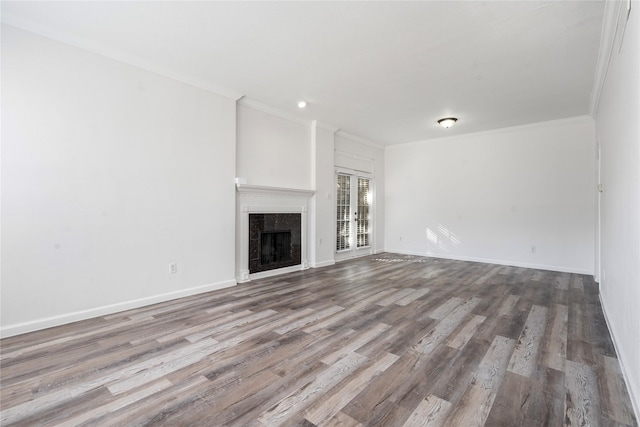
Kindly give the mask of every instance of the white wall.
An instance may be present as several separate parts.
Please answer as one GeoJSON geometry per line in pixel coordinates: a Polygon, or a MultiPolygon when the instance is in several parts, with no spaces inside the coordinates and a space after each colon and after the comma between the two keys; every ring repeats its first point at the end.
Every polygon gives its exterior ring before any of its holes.
{"type": "Polygon", "coordinates": [[[386,151],[386,247],[388,251],[593,274],[594,233],[594,124],[591,118],[578,118],[389,147],[386,151]],[[531,252],[531,245],[536,245],[536,253],[531,252]]]}
{"type": "MultiPolygon", "coordinates": [[[[620,33],[615,41],[596,116],[596,127],[601,149],[601,181],[604,190],[601,196],[601,265],[600,284],[601,300],[635,408],[637,416],[640,416],[640,218],[640,83],[640,11],[635,3],[627,25],[621,52],[619,52],[620,33]]],[[[619,28],[624,28],[621,20],[619,28]]]]}
{"type": "Polygon", "coordinates": [[[2,335],[10,335],[200,291],[234,284],[235,158],[235,101],[221,96],[8,26],[2,26],[2,335]],[[177,262],[178,274],[169,275],[169,262],[177,262]]]}
{"type": "Polygon", "coordinates": [[[238,102],[237,115],[237,176],[246,179],[246,184],[288,188],[311,189],[311,122],[306,123],[302,121],[291,120],[257,109],[245,104],[238,102]]]}
{"type": "Polygon", "coordinates": [[[374,212],[374,244],[373,249],[375,253],[384,251],[385,246],[385,152],[383,148],[353,135],[340,131],[335,134],[335,166],[373,173],[374,178],[373,182],[374,212]]]}

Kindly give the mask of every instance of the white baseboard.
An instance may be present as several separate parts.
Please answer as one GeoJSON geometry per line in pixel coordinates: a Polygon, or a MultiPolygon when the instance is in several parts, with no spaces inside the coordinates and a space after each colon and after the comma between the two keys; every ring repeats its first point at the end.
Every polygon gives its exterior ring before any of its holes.
{"type": "Polygon", "coordinates": [[[184,297],[229,287],[236,285],[235,279],[215,283],[147,297],[93,308],[35,320],[6,326],[0,327],[0,337],[4,338],[30,332],[70,323],[78,321],[111,314],[184,297]]]}
{"type": "Polygon", "coordinates": [[[439,253],[410,251],[395,249],[386,249],[385,252],[406,255],[424,256],[426,257],[439,258],[463,261],[467,261],[484,263],[501,265],[519,267],[543,270],[590,275],[593,275],[593,271],[582,269],[562,266],[530,263],[514,261],[474,257],[462,256],[439,253]]]}
{"type": "Polygon", "coordinates": [[[607,307],[602,298],[602,294],[599,292],[599,299],[609,333],[612,339],[625,384],[627,388],[633,408],[635,414],[636,420],[640,420],[640,389],[636,389],[633,384],[627,367],[627,363],[625,363],[624,354],[620,350],[612,324],[608,315],[607,307]]]}
{"type": "Polygon", "coordinates": [[[324,261],[313,263],[311,263],[311,267],[314,268],[318,268],[335,265],[335,260],[331,259],[331,260],[324,261]]]}
{"type": "Polygon", "coordinates": [[[243,282],[265,278],[271,277],[283,274],[305,270],[308,269],[301,265],[293,265],[295,266],[286,267],[255,273],[249,274],[249,279],[243,282]]]}

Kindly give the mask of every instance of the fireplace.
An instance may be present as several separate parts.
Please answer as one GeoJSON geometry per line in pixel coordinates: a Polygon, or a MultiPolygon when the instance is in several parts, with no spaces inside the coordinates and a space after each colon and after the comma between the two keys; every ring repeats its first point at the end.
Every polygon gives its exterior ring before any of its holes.
{"type": "Polygon", "coordinates": [[[292,266],[301,264],[301,213],[259,213],[249,215],[249,274],[292,266]]]}
{"type": "Polygon", "coordinates": [[[236,254],[236,278],[239,283],[284,273],[308,269],[307,248],[309,238],[307,228],[309,199],[315,191],[310,190],[263,186],[244,184],[239,178],[236,183],[238,209],[237,216],[238,220],[236,254]]]}

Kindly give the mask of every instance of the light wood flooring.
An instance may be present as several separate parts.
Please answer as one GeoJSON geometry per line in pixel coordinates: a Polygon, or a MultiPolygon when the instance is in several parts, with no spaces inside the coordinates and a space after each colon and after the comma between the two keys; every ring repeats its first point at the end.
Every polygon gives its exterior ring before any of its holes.
{"type": "Polygon", "coordinates": [[[599,302],[597,285],[589,276],[458,261],[387,254],[379,254],[322,268],[258,280],[226,289],[1,340],[1,426],[80,425],[251,426],[270,425],[329,426],[637,426],[599,302]]]}

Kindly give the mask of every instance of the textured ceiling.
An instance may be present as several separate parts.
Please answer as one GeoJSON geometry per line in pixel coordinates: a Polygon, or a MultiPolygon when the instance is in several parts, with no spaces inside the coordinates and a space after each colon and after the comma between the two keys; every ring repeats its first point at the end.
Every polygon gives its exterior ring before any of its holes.
{"type": "Polygon", "coordinates": [[[604,1],[326,2],[2,2],[2,18],[5,22],[182,79],[229,94],[238,94],[305,119],[315,119],[380,144],[395,144],[588,114],[599,46],[604,7],[604,1]],[[452,115],[460,120],[451,130],[438,127],[436,119],[452,115]],[[299,110],[295,104],[302,98],[309,102],[306,110],[299,110]]]}

